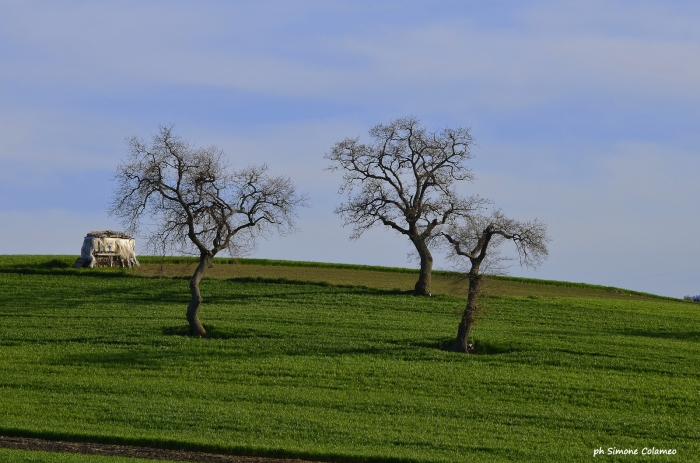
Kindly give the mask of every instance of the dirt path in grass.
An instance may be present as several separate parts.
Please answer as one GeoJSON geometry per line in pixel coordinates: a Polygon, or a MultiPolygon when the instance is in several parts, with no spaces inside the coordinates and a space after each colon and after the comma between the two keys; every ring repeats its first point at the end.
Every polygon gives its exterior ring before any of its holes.
{"type": "Polygon", "coordinates": [[[92,443],[85,443],[47,440],[34,438],[12,437],[0,436],[0,447],[21,450],[31,450],[98,455],[184,462],[209,463],[319,463],[305,460],[278,458],[240,456],[188,451],[160,449],[154,448],[92,443]]]}

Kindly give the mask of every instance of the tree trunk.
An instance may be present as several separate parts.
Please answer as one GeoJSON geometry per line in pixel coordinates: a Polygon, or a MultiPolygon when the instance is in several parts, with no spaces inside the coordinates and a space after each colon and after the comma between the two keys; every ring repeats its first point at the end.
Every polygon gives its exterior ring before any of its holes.
{"type": "Polygon", "coordinates": [[[417,296],[431,295],[431,282],[433,262],[433,258],[427,245],[421,240],[418,238],[413,240],[420,257],[420,269],[419,278],[414,288],[414,295],[417,296]]]}
{"type": "Polygon", "coordinates": [[[476,311],[478,307],[478,298],[481,281],[481,275],[469,273],[468,275],[469,283],[468,300],[458,330],[459,331],[451,349],[457,352],[468,353],[468,339],[472,325],[473,325],[476,311]]]}
{"type": "Polygon", "coordinates": [[[187,319],[189,323],[189,336],[206,336],[207,332],[199,320],[198,315],[199,308],[203,299],[200,292],[199,284],[207,268],[212,267],[212,257],[208,254],[200,254],[200,261],[190,281],[191,300],[187,310],[187,319]]]}

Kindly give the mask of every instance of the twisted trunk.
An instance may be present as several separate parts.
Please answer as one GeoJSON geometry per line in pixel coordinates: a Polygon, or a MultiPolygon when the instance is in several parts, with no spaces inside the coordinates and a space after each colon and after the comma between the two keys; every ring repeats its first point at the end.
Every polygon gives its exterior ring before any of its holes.
{"type": "Polygon", "coordinates": [[[419,278],[414,288],[414,295],[417,296],[431,295],[431,282],[433,262],[433,257],[428,247],[422,239],[418,238],[412,239],[412,240],[420,257],[420,269],[419,278]]]}
{"type": "Polygon", "coordinates": [[[475,319],[475,314],[478,307],[478,298],[481,281],[481,275],[469,272],[468,277],[469,282],[468,299],[458,330],[457,337],[453,343],[452,350],[457,352],[468,353],[468,339],[470,331],[475,319]]]}
{"type": "Polygon", "coordinates": [[[199,308],[203,300],[199,288],[199,284],[206,270],[212,266],[213,259],[211,255],[204,253],[200,254],[200,261],[190,281],[191,300],[187,310],[187,320],[189,324],[189,336],[206,336],[207,332],[199,320],[198,315],[199,308]]]}

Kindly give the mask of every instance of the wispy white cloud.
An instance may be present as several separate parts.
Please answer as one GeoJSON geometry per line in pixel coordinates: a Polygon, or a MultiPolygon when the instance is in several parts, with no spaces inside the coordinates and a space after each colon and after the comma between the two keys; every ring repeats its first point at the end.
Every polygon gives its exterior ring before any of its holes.
{"type": "Polygon", "coordinates": [[[28,52],[29,59],[21,59],[3,73],[48,82],[64,81],[104,90],[136,84],[175,84],[213,86],[288,96],[325,98],[340,101],[372,101],[379,97],[391,104],[398,104],[411,94],[413,103],[457,106],[465,103],[454,96],[469,96],[474,103],[499,108],[531,105],[558,98],[573,92],[621,92],[625,94],[698,98],[700,94],[700,44],[694,31],[681,38],[667,26],[652,37],[638,34],[652,20],[645,12],[650,8],[663,23],[692,23],[692,19],[654,8],[635,7],[628,4],[609,7],[559,9],[553,12],[535,8],[520,20],[523,27],[510,30],[482,26],[468,17],[468,8],[453,17],[448,16],[417,25],[390,24],[359,34],[355,31],[306,32],[301,30],[317,5],[311,2],[295,9],[275,2],[273,6],[198,8],[183,5],[167,8],[145,3],[125,8],[114,5],[82,4],[74,8],[51,7],[15,12],[4,34],[28,52]],[[631,25],[627,34],[607,28],[596,29],[594,19],[624,15],[631,25]],[[567,30],[550,25],[580,24],[567,30]]]}

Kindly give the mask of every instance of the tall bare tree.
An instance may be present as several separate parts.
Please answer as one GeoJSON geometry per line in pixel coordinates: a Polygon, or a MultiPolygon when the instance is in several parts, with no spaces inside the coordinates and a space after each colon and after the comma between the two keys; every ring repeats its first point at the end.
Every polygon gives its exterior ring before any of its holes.
{"type": "Polygon", "coordinates": [[[274,232],[285,233],[293,230],[297,207],[305,205],[306,197],[297,193],[290,179],[285,177],[269,177],[266,165],[249,167],[239,171],[232,171],[225,162],[223,152],[214,146],[206,148],[196,148],[172,133],[172,127],[161,127],[149,144],[137,137],[128,138],[129,156],[118,165],[110,213],[120,218],[131,233],[136,235],[143,217],[149,218],[148,239],[149,250],[170,251],[199,254],[199,263],[190,281],[191,298],[187,311],[190,336],[203,336],[207,334],[198,317],[199,308],[203,300],[199,286],[207,268],[212,267],[214,256],[223,251],[235,255],[254,246],[257,237],[274,232]]]}
{"type": "Polygon", "coordinates": [[[482,207],[487,202],[477,196],[465,198],[458,195],[455,189],[456,182],[473,180],[473,175],[464,163],[473,157],[471,150],[473,139],[468,128],[446,129],[440,132],[428,132],[414,117],[406,117],[372,127],[369,132],[375,142],[363,145],[358,138],[349,138],[337,143],[325,157],[332,162],[329,170],[343,172],[343,182],[339,190],[340,194],[345,194],[347,200],[335,209],[346,224],[355,227],[350,239],[357,239],[368,229],[380,223],[407,237],[415,248],[420,259],[420,274],[414,289],[414,295],[429,295],[431,291],[431,278],[433,262],[430,243],[440,227],[453,217],[466,217],[482,207]]]}
{"type": "Polygon", "coordinates": [[[547,244],[550,240],[547,234],[547,225],[537,219],[529,222],[521,222],[506,217],[500,210],[495,210],[491,216],[477,215],[470,216],[458,221],[452,221],[441,234],[449,243],[452,259],[468,258],[469,264],[467,276],[469,286],[467,303],[458,330],[457,336],[452,346],[452,350],[465,353],[469,352],[468,339],[478,308],[478,300],[484,267],[502,269],[501,263],[504,258],[498,252],[501,245],[508,240],[514,243],[521,266],[538,267],[548,256],[547,244]]]}

